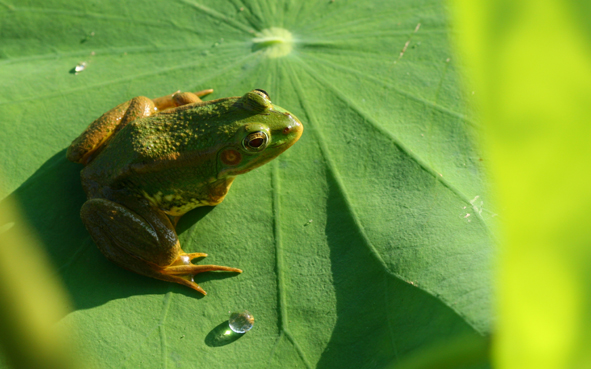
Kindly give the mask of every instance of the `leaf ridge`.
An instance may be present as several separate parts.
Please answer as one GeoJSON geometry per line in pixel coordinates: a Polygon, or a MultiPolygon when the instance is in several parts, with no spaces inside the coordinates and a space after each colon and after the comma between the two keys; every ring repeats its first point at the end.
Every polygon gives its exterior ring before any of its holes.
{"type": "Polygon", "coordinates": [[[308,369],[312,368],[303,351],[288,329],[287,307],[285,285],[283,274],[284,267],[283,260],[284,257],[281,230],[281,221],[280,202],[279,195],[281,191],[277,159],[272,164],[271,176],[273,193],[273,223],[275,243],[276,257],[277,283],[278,288],[279,318],[280,336],[276,344],[277,345],[281,337],[285,335],[294,346],[298,354],[308,369]]]}
{"type": "Polygon", "coordinates": [[[250,3],[245,1],[237,0],[230,0],[234,6],[237,11],[241,13],[241,15],[250,25],[253,29],[257,29],[257,23],[261,24],[261,20],[258,15],[253,13],[249,7],[250,3]],[[248,12],[244,12],[244,9],[248,9],[248,12]]]}
{"type": "Polygon", "coordinates": [[[276,259],[277,282],[278,290],[279,316],[279,326],[282,333],[287,327],[287,321],[288,323],[286,306],[285,285],[283,273],[284,268],[283,259],[283,251],[281,233],[281,217],[279,200],[280,184],[277,161],[273,161],[271,175],[273,194],[273,222],[276,259]]]}
{"type": "Polygon", "coordinates": [[[164,369],[167,367],[167,361],[168,356],[167,349],[167,337],[164,328],[171,302],[172,294],[169,288],[169,292],[166,293],[163,298],[163,309],[162,309],[160,322],[146,334],[143,340],[136,346],[135,350],[128,352],[128,354],[123,360],[120,365],[122,367],[132,358],[133,358],[138,351],[141,346],[158,331],[161,342],[161,357],[164,369]]]}
{"type": "Polygon", "coordinates": [[[284,26],[287,28],[291,27],[292,24],[296,24],[300,23],[297,21],[301,18],[300,17],[303,7],[304,1],[298,1],[300,2],[296,2],[296,4],[292,10],[291,11],[292,14],[294,14],[293,17],[288,17],[288,21],[289,19],[293,20],[292,22],[288,23],[284,23],[284,26]],[[297,6],[297,11],[295,7],[295,6],[297,6]]]}
{"type": "Polygon", "coordinates": [[[285,331],[286,336],[294,346],[296,349],[296,351],[306,366],[307,368],[312,369],[312,366],[308,361],[305,356],[303,351],[297,342],[293,337],[289,331],[285,331]]]}
{"type": "Polygon", "coordinates": [[[276,349],[284,335],[284,332],[281,330],[273,346],[268,359],[267,362],[267,366],[265,367],[269,368],[271,364],[271,362],[275,353],[276,349]]]}
{"type": "Polygon", "coordinates": [[[170,307],[170,303],[172,295],[172,292],[168,291],[164,298],[162,314],[161,319],[158,326],[161,343],[161,355],[162,365],[164,369],[168,368],[167,367],[167,359],[168,355],[167,348],[167,339],[165,329],[165,324],[168,313],[170,307]]]}

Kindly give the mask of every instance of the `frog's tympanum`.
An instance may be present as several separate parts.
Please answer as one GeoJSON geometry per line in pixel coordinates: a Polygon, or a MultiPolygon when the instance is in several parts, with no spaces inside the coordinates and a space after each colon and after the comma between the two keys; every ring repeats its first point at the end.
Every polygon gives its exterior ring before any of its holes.
{"type": "MultiPolygon", "coordinates": [[[[272,103],[264,90],[253,90],[240,97],[233,97],[201,102],[200,97],[213,91],[206,90],[195,93],[177,93],[154,99],[137,97],[112,109],[93,122],[68,148],[67,159],[85,165],[81,173],[81,180],[88,199],[82,206],[81,217],[96,244],[106,257],[125,268],[150,277],[182,284],[205,294],[204,290],[192,280],[195,274],[208,271],[225,271],[241,273],[240,269],[214,265],[194,265],[190,260],[207,256],[203,253],[185,253],[181,248],[175,229],[178,218],[195,207],[217,205],[223,200],[236,176],[250,171],[272,160],[296,142],[303,132],[303,125],[294,115],[272,103]]],[[[245,199],[245,208],[251,200],[245,199]]]]}

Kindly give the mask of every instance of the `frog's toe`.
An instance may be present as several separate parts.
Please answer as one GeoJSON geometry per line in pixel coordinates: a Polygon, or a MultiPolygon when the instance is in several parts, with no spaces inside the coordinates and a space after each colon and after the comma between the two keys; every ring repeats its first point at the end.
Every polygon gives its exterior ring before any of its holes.
{"type": "Polygon", "coordinates": [[[214,265],[198,265],[190,264],[188,265],[178,265],[170,266],[165,269],[165,273],[169,275],[181,276],[188,275],[193,275],[205,272],[214,271],[224,271],[231,272],[242,273],[242,270],[240,269],[230,267],[214,265]]]}
{"type": "Polygon", "coordinates": [[[213,93],[214,90],[212,89],[207,89],[199,91],[193,93],[199,97],[205,96],[210,94],[213,93]]]}
{"type": "Polygon", "coordinates": [[[188,253],[190,254],[185,254],[190,258],[188,259],[192,260],[196,258],[206,257],[209,255],[205,253],[188,253]]]}

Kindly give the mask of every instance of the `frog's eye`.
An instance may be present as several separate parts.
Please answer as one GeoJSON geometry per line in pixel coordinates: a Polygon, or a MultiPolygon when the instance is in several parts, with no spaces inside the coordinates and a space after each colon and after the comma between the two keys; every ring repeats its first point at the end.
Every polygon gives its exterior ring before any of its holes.
{"type": "Polygon", "coordinates": [[[255,89],[255,91],[258,91],[264,94],[264,96],[265,94],[267,98],[270,99],[270,97],[269,95],[265,90],[261,89],[255,89]]]}
{"type": "Polygon", "coordinates": [[[247,151],[252,152],[259,152],[265,149],[268,143],[269,139],[267,133],[263,131],[258,131],[249,134],[243,141],[243,146],[247,151]]]}

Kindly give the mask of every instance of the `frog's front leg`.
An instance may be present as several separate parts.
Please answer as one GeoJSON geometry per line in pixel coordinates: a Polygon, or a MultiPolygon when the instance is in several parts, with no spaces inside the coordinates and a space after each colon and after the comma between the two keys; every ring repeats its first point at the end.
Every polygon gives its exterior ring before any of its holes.
{"type": "Polygon", "coordinates": [[[130,201],[131,207],[112,201],[100,198],[94,198],[85,202],[81,210],[81,217],[93,239],[101,251],[108,259],[125,268],[146,276],[185,285],[202,293],[207,294],[198,284],[193,281],[193,276],[199,273],[218,270],[241,273],[240,269],[214,265],[195,265],[191,263],[191,259],[208,256],[203,253],[186,253],[182,250],[176,233],[172,224],[167,216],[159,210],[145,203],[138,201],[130,201]]]}

